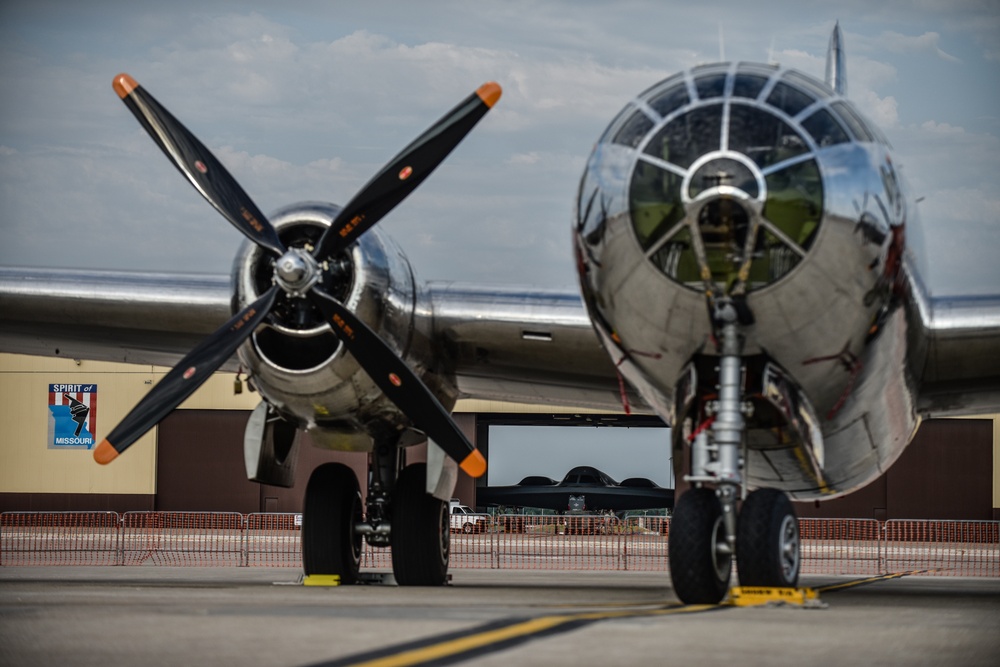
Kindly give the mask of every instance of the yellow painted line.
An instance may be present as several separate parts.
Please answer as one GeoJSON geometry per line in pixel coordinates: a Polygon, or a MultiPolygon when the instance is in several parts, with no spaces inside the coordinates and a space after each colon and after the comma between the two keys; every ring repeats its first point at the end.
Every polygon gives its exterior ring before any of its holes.
{"type": "Polygon", "coordinates": [[[858,580],[851,581],[817,588],[816,590],[821,593],[845,589],[880,581],[885,581],[922,573],[927,572],[927,570],[915,570],[905,572],[885,574],[858,580]]]}
{"type": "Polygon", "coordinates": [[[503,628],[484,632],[426,647],[405,651],[391,656],[353,664],[357,667],[404,667],[446,657],[484,647],[510,639],[539,633],[569,622],[573,616],[551,616],[535,619],[503,628]]]}
{"type": "Polygon", "coordinates": [[[498,644],[512,639],[527,638],[569,624],[581,622],[586,623],[609,619],[699,612],[720,608],[719,605],[685,605],[651,610],[628,610],[604,612],[587,612],[572,614],[545,616],[518,623],[502,628],[471,634],[467,636],[419,648],[408,650],[389,656],[351,664],[355,667],[406,667],[453,656],[498,644]]]}
{"type": "Polygon", "coordinates": [[[573,616],[583,620],[592,621],[651,616],[658,616],[688,613],[695,613],[722,608],[723,605],[698,604],[700,605],[682,605],[653,609],[640,609],[600,612],[584,612],[573,616]]]}
{"type": "MultiPolygon", "coordinates": [[[[469,635],[413,649],[404,649],[395,654],[355,663],[340,662],[358,667],[409,667],[485,649],[512,640],[528,640],[533,636],[557,629],[562,626],[618,619],[696,613],[740,605],[736,601],[719,605],[681,605],[652,608],[635,608],[650,606],[621,603],[622,609],[551,615],[511,624],[505,627],[476,632],[472,628],[469,635]]],[[[756,587],[734,588],[731,592],[748,600],[755,597],[799,603],[818,599],[819,593],[846,589],[870,583],[895,579],[927,571],[925,569],[876,576],[812,589],[761,589],[756,587]]],[[[603,607],[620,606],[613,603],[596,606],[603,607]]],[[[755,598],[752,604],[760,604],[755,598]]]]}
{"type": "MultiPolygon", "coordinates": [[[[632,604],[630,608],[551,615],[513,623],[507,626],[477,632],[473,627],[468,635],[410,649],[402,648],[398,653],[351,663],[349,658],[335,661],[337,665],[350,665],[354,667],[411,667],[472,652],[487,650],[492,646],[515,640],[528,641],[534,636],[558,629],[563,626],[626,618],[650,617],[694,613],[734,607],[731,602],[717,605],[678,605],[648,609],[650,605],[632,604]]],[[[883,575],[812,589],[770,589],[771,594],[778,590],[777,598],[788,598],[788,591],[794,591],[801,600],[818,600],[818,593],[839,590],[920,573],[927,570],[916,570],[906,572],[883,575]]],[[[760,593],[762,589],[746,588],[746,592],[752,594],[760,593]]],[[[604,607],[618,606],[614,603],[595,606],[604,607]]],[[[629,603],[617,603],[624,607],[629,603]]]]}

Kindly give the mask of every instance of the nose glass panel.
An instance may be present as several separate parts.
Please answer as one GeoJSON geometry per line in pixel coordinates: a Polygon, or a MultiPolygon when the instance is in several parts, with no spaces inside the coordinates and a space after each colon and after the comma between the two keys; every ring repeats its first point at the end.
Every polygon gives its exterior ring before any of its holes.
{"type": "Polygon", "coordinates": [[[684,217],[684,208],[681,198],[682,177],[676,174],[649,163],[639,161],[632,179],[630,193],[631,212],[633,225],[640,244],[644,250],[648,249],[658,241],[684,217]]]}
{"type": "Polygon", "coordinates": [[[730,158],[719,158],[702,165],[695,173],[690,182],[688,190],[690,199],[694,199],[702,192],[721,185],[736,187],[744,192],[752,198],[756,199],[759,194],[759,188],[754,174],[745,164],[730,158]]]}
{"type": "Polygon", "coordinates": [[[695,289],[745,290],[762,287],[782,278],[798,264],[811,247],[823,215],[823,183],[814,151],[852,140],[848,132],[862,133],[840,119],[849,113],[832,107],[828,90],[800,75],[740,67],[731,71],[713,67],[695,71],[687,82],[674,78],[649,90],[645,108],[661,115],[659,121],[636,107],[633,117],[620,123],[615,142],[641,149],[629,182],[629,205],[635,236],[649,259],[670,278],[695,289]]]}
{"type": "Polygon", "coordinates": [[[750,158],[762,169],[808,152],[808,148],[802,138],[792,127],[772,113],[758,107],[739,104],[732,104],[730,115],[729,149],[742,153],[750,158]]]}
{"type": "Polygon", "coordinates": [[[720,141],[723,111],[722,103],[696,108],[665,125],[649,142],[644,152],[649,155],[686,169],[690,167],[694,161],[706,153],[720,149],[720,141]]]}

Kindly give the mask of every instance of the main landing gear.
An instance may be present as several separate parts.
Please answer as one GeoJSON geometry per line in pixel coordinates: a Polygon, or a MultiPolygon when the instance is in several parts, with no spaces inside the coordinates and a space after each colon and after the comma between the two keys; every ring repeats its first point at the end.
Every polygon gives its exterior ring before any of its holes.
{"type": "Polygon", "coordinates": [[[800,543],[798,525],[791,503],[783,492],[767,488],[756,490],[747,496],[738,510],[743,490],[741,446],[745,427],[741,389],[742,379],[741,344],[735,309],[725,305],[720,312],[720,355],[718,400],[713,404],[714,416],[711,427],[702,428],[693,438],[691,456],[691,475],[685,478],[695,487],[680,496],[675,509],[669,534],[669,564],[675,593],[684,602],[690,604],[717,604],[724,598],[729,588],[733,558],[735,558],[741,586],[792,587],[797,585],[800,566],[800,543]]]}
{"type": "Polygon", "coordinates": [[[353,470],[343,464],[329,463],[319,466],[310,477],[306,492],[302,531],[302,555],[305,574],[339,575],[342,584],[357,583],[363,539],[367,539],[370,546],[377,548],[391,547],[393,574],[398,585],[417,586],[438,586],[446,583],[450,556],[450,520],[447,503],[426,493],[427,465],[422,463],[401,467],[402,450],[393,445],[377,445],[371,457],[366,517],[364,516],[359,486],[353,470]]]}

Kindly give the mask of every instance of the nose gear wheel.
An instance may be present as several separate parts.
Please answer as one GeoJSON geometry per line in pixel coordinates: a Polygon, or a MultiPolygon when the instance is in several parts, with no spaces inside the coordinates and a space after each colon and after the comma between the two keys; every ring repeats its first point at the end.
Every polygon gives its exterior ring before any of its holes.
{"type": "Polygon", "coordinates": [[[737,569],[741,586],[784,587],[794,587],[797,583],[800,567],[800,539],[797,521],[791,503],[783,492],[768,487],[751,493],[743,504],[738,523],[737,540],[739,551],[737,569]]]}
{"type": "Polygon", "coordinates": [[[682,601],[689,604],[717,604],[726,594],[730,583],[732,557],[726,541],[721,504],[714,490],[702,487],[688,490],[678,500],[670,526],[668,550],[670,570],[675,592],[682,601]]]}
{"type": "Polygon", "coordinates": [[[749,494],[741,510],[738,501],[745,489],[743,474],[744,458],[740,452],[745,436],[742,347],[739,312],[729,300],[723,300],[714,312],[719,348],[717,398],[714,403],[711,427],[700,431],[692,438],[691,473],[684,479],[698,486],[686,492],[678,500],[669,536],[669,559],[675,592],[683,602],[715,604],[724,598],[728,590],[732,558],[736,557],[741,586],[795,587],[800,567],[800,542],[797,522],[790,502],[784,493],[775,489],[761,489],[749,494]]]}

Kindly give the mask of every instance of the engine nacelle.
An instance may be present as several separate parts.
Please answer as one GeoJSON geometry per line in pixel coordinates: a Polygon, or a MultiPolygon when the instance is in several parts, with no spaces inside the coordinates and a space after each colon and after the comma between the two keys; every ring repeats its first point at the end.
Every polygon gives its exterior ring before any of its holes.
{"type": "MultiPolygon", "coordinates": [[[[254,386],[282,417],[310,434],[315,444],[326,448],[351,451],[368,451],[372,446],[371,431],[389,427],[403,431],[409,423],[346,350],[316,307],[306,298],[283,294],[266,322],[239,348],[238,355],[254,386]]],[[[413,275],[405,255],[387,235],[371,228],[341,256],[330,258],[320,277],[323,288],[352,311],[405,360],[413,339],[416,292],[413,275]]],[[[308,202],[279,209],[270,218],[285,246],[312,249],[341,208],[328,203],[308,202]]],[[[244,308],[271,287],[274,259],[254,243],[244,242],[233,265],[234,311],[244,308]]]]}

